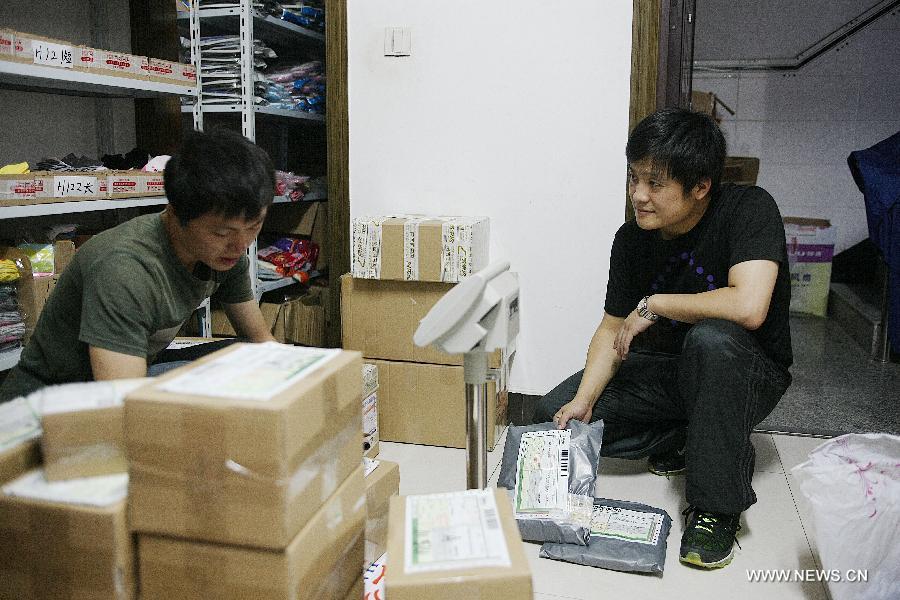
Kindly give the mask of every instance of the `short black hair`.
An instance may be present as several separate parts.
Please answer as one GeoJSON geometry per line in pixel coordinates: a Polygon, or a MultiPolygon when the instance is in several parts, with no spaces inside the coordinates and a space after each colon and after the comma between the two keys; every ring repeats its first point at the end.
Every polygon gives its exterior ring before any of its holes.
{"type": "Polygon", "coordinates": [[[687,193],[702,180],[709,177],[711,181],[711,193],[718,191],[726,155],[726,141],[717,123],[708,115],[678,108],[665,108],[651,114],[638,123],[629,136],[626,147],[626,157],[629,164],[649,159],[653,165],[681,184],[687,193]]]}
{"type": "Polygon", "coordinates": [[[228,217],[242,217],[246,219],[256,219],[274,200],[275,176],[273,164],[267,153],[238,133],[224,129],[216,129],[208,133],[194,131],[186,133],[180,151],[169,160],[164,171],[164,183],[169,205],[182,225],[207,213],[213,213],[228,217]]]}

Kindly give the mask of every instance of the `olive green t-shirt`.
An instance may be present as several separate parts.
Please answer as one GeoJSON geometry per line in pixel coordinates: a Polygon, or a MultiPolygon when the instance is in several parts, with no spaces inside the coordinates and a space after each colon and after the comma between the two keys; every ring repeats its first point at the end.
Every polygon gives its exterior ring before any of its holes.
{"type": "Polygon", "coordinates": [[[191,273],[178,259],[168,237],[160,213],[135,218],[93,237],[78,250],[47,301],[31,338],[24,349],[18,366],[11,371],[0,389],[0,402],[23,395],[47,385],[92,380],[88,348],[92,346],[145,359],[151,363],[156,354],[167,346],[200,303],[210,295],[225,304],[244,302],[253,298],[249,277],[247,255],[242,256],[236,265],[226,272],[217,272],[202,264],[191,273]]]}

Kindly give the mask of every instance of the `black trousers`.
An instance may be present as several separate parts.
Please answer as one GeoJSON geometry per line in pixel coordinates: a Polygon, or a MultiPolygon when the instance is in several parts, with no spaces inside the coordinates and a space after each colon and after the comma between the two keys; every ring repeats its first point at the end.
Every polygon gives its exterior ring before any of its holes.
{"type": "MultiPolygon", "coordinates": [[[[708,319],[694,325],[686,336],[681,353],[676,355],[637,351],[630,352],[595,404],[591,420],[604,419],[605,426],[602,455],[620,458],[639,458],[680,448],[683,443],[686,450],[686,499],[689,504],[707,511],[739,514],[757,501],[751,484],[756,454],[750,440],[751,430],[771,412],[790,384],[791,377],[788,371],[768,358],[750,333],[731,321],[708,319]]],[[[535,423],[552,421],[554,414],[574,397],[582,378],[582,370],[565,380],[540,400],[534,416],[535,423]]]]}

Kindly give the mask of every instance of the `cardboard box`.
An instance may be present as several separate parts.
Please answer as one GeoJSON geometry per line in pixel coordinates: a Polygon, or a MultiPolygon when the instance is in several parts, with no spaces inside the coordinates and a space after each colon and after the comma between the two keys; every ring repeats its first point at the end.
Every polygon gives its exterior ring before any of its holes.
{"type": "Polygon", "coordinates": [[[15,478],[40,465],[39,437],[41,433],[40,421],[24,398],[19,398],[0,404],[0,485],[15,478]]]}
{"type": "Polygon", "coordinates": [[[52,202],[81,201],[87,200],[102,199],[106,197],[105,184],[101,187],[101,180],[107,177],[106,173],[99,174],[95,171],[77,172],[61,172],[44,171],[33,173],[35,189],[35,195],[39,203],[52,202]]]}
{"type": "Polygon", "coordinates": [[[7,206],[11,206],[31,204],[35,204],[36,193],[34,176],[31,174],[4,174],[0,176],[0,205],[7,206]]]}
{"type": "MultiPolygon", "coordinates": [[[[373,361],[379,368],[378,412],[379,440],[461,448],[466,448],[466,405],[463,367],[390,361],[373,361]]],[[[497,382],[488,382],[487,420],[487,442],[489,451],[493,449],[507,425],[508,394],[505,385],[499,387],[497,382]]]]}
{"type": "MultiPolygon", "coordinates": [[[[342,345],[345,349],[360,350],[365,358],[406,361],[434,364],[463,365],[463,355],[452,355],[441,352],[432,347],[420,348],[413,343],[413,336],[421,321],[431,309],[454,285],[445,283],[425,282],[374,281],[343,275],[341,279],[341,309],[342,345]]],[[[500,367],[500,353],[496,352],[490,357],[490,368],[500,367]]]]}
{"type": "Polygon", "coordinates": [[[379,460],[377,466],[365,476],[367,517],[365,532],[365,566],[370,564],[384,554],[387,548],[388,518],[391,497],[399,495],[400,477],[400,469],[397,463],[379,460]]]}
{"type": "MultiPolygon", "coordinates": [[[[321,296],[313,290],[318,288],[310,288],[309,294],[281,303],[260,302],[260,310],[275,339],[282,343],[290,343],[308,346],[320,347],[324,345],[325,322],[321,296]]],[[[234,337],[236,333],[227,318],[225,311],[217,308],[212,311],[211,327],[214,336],[225,337],[234,337]]]]}
{"type": "MultiPolygon", "coordinates": [[[[106,506],[91,506],[18,497],[0,493],[0,597],[21,600],[45,600],[49,598],[70,598],[126,600],[136,597],[132,540],[126,525],[126,501],[122,499],[106,506]]],[[[41,478],[41,471],[33,471],[4,486],[4,492],[28,479],[41,478]]]]}
{"type": "Polygon", "coordinates": [[[123,407],[121,403],[106,406],[99,402],[89,407],[80,407],[62,412],[43,412],[42,417],[43,434],[41,443],[44,459],[44,471],[48,482],[128,472],[124,444],[123,407]]]}
{"type": "Polygon", "coordinates": [[[73,241],[69,240],[59,240],[54,243],[54,273],[57,275],[61,274],[71,262],[75,255],[76,249],[73,241]]]}
{"type": "Polygon", "coordinates": [[[378,455],[380,441],[378,422],[377,399],[377,391],[372,393],[363,400],[363,455],[372,458],[378,455]]]}
{"type": "Polygon", "coordinates": [[[749,186],[756,185],[760,165],[759,158],[753,157],[744,157],[730,156],[725,158],[725,163],[721,179],[722,183],[730,182],[739,185],[745,185],[749,186]]]}
{"type": "Polygon", "coordinates": [[[416,215],[365,217],[352,220],[352,275],[357,278],[414,281],[457,282],[487,266],[489,261],[489,220],[485,217],[436,217],[416,215]]]}
{"type": "MultiPolygon", "coordinates": [[[[430,506],[434,509],[431,515],[407,515],[407,497],[393,497],[390,504],[388,555],[390,563],[387,570],[385,597],[391,600],[440,600],[481,598],[495,600],[519,600],[533,597],[530,569],[509,499],[504,490],[491,489],[440,495],[441,501],[434,502],[434,497],[415,497],[419,502],[424,498],[432,500],[430,506]],[[434,523],[439,519],[441,509],[449,518],[451,512],[444,507],[452,502],[466,515],[476,511],[474,521],[467,529],[476,537],[489,536],[493,539],[501,536],[505,543],[505,552],[500,548],[497,553],[508,558],[509,566],[494,566],[431,570],[420,572],[407,572],[407,560],[414,561],[414,557],[407,557],[407,550],[412,544],[410,540],[406,540],[407,518],[414,521],[425,518],[434,523]],[[487,504],[482,504],[485,495],[494,500],[496,512],[487,504]],[[485,525],[498,524],[502,532],[485,525]],[[480,510],[482,519],[477,517],[480,510]]],[[[468,533],[459,531],[467,524],[450,522],[456,536],[468,533]]],[[[466,558],[458,553],[454,558],[454,563],[466,558]]],[[[425,568],[429,564],[420,558],[420,567],[425,568]]],[[[481,545],[473,541],[470,547],[481,549],[481,545]]],[[[432,532],[435,539],[439,535],[432,532]]]]}
{"type": "Polygon", "coordinates": [[[127,171],[110,171],[107,176],[107,193],[109,198],[114,199],[150,196],[159,196],[164,195],[164,185],[163,172],[148,172],[137,170],[129,170],[127,171]]]}
{"type": "Polygon", "coordinates": [[[361,357],[355,352],[317,350],[271,344],[235,344],[167,374],[127,396],[125,404],[125,437],[129,468],[130,524],[135,531],[206,541],[283,550],[337,488],[358,467],[361,459],[361,357]],[[229,397],[249,385],[247,399],[229,397]],[[286,377],[290,385],[278,392],[286,377]]]}
{"type": "Polygon", "coordinates": [[[141,535],[139,541],[141,596],[143,600],[168,600],[179,598],[230,600],[261,598],[276,600],[330,600],[343,597],[356,585],[362,574],[365,521],[365,493],[361,467],[357,467],[353,472],[292,540],[285,550],[280,552],[203,543],[178,539],[141,535]]]}
{"type": "Polygon", "coordinates": [[[793,217],[783,217],[785,228],[791,285],[791,297],[790,308],[792,312],[810,314],[822,317],[826,316],[833,256],[836,237],[835,229],[828,220],[793,217]]]}
{"type": "Polygon", "coordinates": [[[354,583],[353,587],[349,590],[344,599],[345,600],[364,600],[365,588],[364,584],[364,580],[361,578],[354,583]]]}
{"type": "Polygon", "coordinates": [[[196,85],[196,75],[193,66],[182,63],[169,61],[151,57],[142,65],[145,67],[147,76],[151,81],[170,84],[181,85],[187,87],[191,87],[196,85]],[[190,69],[185,69],[185,67],[190,67],[190,69]]]}
{"type": "Polygon", "coordinates": [[[302,202],[279,203],[272,205],[263,226],[263,231],[267,233],[290,235],[311,236],[313,232],[317,218],[326,212],[326,208],[323,202],[302,202]]]}
{"type": "Polygon", "coordinates": [[[0,28],[0,60],[12,60],[14,53],[15,33],[13,30],[5,28],[0,28]]]}
{"type": "Polygon", "coordinates": [[[148,57],[119,52],[102,49],[94,49],[94,64],[89,68],[96,69],[101,74],[137,79],[144,79],[148,78],[146,66],[148,57]]]}
{"type": "Polygon", "coordinates": [[[75,46],[66,41],[28,33],[15,31],[14,34],[12,60],[19,62],[32,64],[36,62],[34,54],[34,49],[35,43],[56,45],[60,49],[70,53],[71,62],[74,67],[75,46]]]}

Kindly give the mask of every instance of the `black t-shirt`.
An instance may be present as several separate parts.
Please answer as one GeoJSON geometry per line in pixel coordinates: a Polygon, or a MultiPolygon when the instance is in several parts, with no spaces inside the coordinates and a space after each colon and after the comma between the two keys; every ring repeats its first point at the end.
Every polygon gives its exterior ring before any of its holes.
{"type": "MultiPolygon", "coordinates": [[[[662,239],[659,230],[642,231],[634,221],[625,222],[617,232],[612,247],[605,310],[610,316],[627,317],[643,296],[659,293],[686,294],[700,293],[727,286],[729,267],[748,260],[770,260],[779,263],[778,273],[767,316],[761,327],[751,332],[771,359],[786,368],[793,364],[789,320],[790,285],[785,235],[780,213],[773,198],[762,188],[725,184],[712,200],[699,223],[690,232],[669,240],[662,239]]],[[[692,325],[661,317],[652,327],[634,339],[635,348],[680,354],[683,338],[692,325]]]]}

